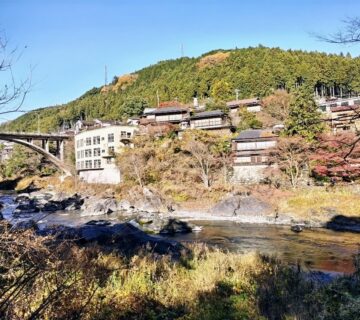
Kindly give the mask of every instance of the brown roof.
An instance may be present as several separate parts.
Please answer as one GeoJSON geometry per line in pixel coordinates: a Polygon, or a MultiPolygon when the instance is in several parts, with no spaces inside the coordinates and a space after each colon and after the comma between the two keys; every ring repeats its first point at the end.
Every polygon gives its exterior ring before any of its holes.
{"type": "Polygon", "coordinates": [[[259,99],[257,98],[247,98],[249,99],[236,100],[230,101],[225,104],[230,107],[235,106],[245,105],[249,105],[257,103],[259,103],[259,99]]]}
{"type": "Polygon", "coordinates": [[[337,112],[348,111],[355,110],[359,109],[360,106],[358,105],[354,105],[350,106],[338,106],[330,107],[331,112],[337,112]]]}

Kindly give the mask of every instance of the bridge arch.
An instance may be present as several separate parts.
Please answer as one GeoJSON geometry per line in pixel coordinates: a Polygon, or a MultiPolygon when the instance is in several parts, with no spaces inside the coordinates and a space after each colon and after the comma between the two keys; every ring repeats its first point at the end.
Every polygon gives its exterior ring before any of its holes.
{"type": "Polygon", "coordinates": [[[29,148],[34,151],[42,155],[58,168],[67,176],[72,176],[71,167],[67,165],[55,156],[41,147],[34,144],[25,140],[12,138],[8,137],[4,137],[0,135],[0,139],[19,144],[29,148]]]}

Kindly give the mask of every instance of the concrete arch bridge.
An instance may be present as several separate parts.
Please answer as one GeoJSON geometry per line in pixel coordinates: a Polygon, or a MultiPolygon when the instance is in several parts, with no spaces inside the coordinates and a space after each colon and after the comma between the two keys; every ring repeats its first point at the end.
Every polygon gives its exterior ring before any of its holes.
{"type": "Polygon", "coordinates": [[[72,176],[72,167],[64,163],[65,141],[73,138],[72,136],[63,134],[54,134],[32,133],[5,132],[0,132],[0,140],[10,141],[24,146],[29,148],[34,151],[42,155],[68,176],[72,176]],[[50,142],[55,142],[56,150],[55,155],[49,152],[50,142]],[[35,141],[41,141],[40,145],[35,143],[35,141]]]}

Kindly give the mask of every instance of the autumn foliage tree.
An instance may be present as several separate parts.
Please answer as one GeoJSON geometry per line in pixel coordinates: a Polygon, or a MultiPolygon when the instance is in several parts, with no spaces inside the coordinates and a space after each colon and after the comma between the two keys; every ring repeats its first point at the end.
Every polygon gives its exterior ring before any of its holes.
{"type": "Polygon", "coordinates": [[[313,171],[316,176],[324,178],[328,178],[336,181],[353,181],[360,178],[360,151],[359,136],[353,133],[345,133],[332,136],[334,135],[323,135],[319,137],[317,152],[311,157],[314,165],[313,171]]]}
{"type": "Polygon", "coordinates": [[[277,120],[282,123],[287,120],[287,119],[289,115],[291,98],[291,94],[289,93],[285,90],[277,90],[271,95],[270,95],[262,100],[262,102],[263,110],[277,120]]]}
{"type": "Polygon", "coordinates": [[[299,136],[295,136],[291,137],[285,137],[279,138],[278,142],[275,148],[270,151],[269,159],[270,163],[276,164],[278,169],[283,173],[287,180],[293,188],[297,187],[303,175],[304,170],[308,169],[311,146],[305,139],[299,136]]]}

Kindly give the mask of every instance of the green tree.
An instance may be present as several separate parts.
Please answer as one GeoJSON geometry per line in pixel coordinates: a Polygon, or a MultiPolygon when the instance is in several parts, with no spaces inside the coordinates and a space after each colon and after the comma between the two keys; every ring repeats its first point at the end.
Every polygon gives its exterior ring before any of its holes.
{"type": "Polygon", "coordinates": [[[263,123],[259,120],[256,118],[256,114],[252,112],[247,111],[246,108],[242,108],[239,112],[240,122],[238,126],[238,130],[240,131],[248,129],[260,129],[263,127],[263,123]]]}
{"type": "Polygon", "coordinates": [[[301,136],[309,141],[313,140],[315,137],[317,135],[323,131],[324,127],[321,117],[316,104],[312,95],[312,91],[307,85],[303,85],[298,88],[294,92],[290,103],[288,120],[285,123],[285,133],[290,136],[297,135],[301,136]]]}
{"type": "Polygon", "coordinates": [[[213,85],[211,90],[211,94],[212,98],[216,101],[221,101],[228,100],[231,96],[232,92],[230,86],[228,82],[222,79],[223,80],[216,81],[213,85]]]}

